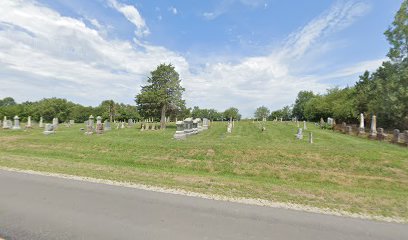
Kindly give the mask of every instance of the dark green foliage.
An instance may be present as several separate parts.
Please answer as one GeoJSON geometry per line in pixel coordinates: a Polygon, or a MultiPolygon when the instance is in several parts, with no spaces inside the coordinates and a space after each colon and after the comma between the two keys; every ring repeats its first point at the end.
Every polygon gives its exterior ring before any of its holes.
{"type": "MultiPolygon", "coordinates": [[[[28,116],[31,116],[34,121],[39,121],[40,117],[43,117],[44,121],[49,122],[56,116],[60,122],[66,122],[72,119],[76,122],[83,122],[88,119],[90,115],[101,116],[105,119],[109,119],[112,114],[113,120],[125,120],[131,118],[136,120],[140,118],[139,114],[137,111],[136,106],[116,103],[111,100],[103,101],[98,107],[84,106],[65,100],[67,99],[53,98],[49,98],[34,102],[26,102],[19,104],[15,103],[13,99],[14,104],[8,104],[0,107],[0,116],[1,120],[5,116],[9,118],[9,119],[16,115],[18,115],[22,121],[26,121],[28,116]]],[[[4,99],[0,101],[1,103],[4,99]]]]}
{"type": "Polygon", "coordinates": [[[279,110],[278,110],[271,112],[271,114],[268,118],[269,120],[273,120],[278,119],[279,121],[281,117],[283,121],[291,120],[292,116],[292,110],[289,106],[285,106],[285,107],[279,110]]]}
{"type": "Polygon", "coordinates": [[[263,118],[267,118],[270,114],[270,110],[266,107],[264,106],[260,106],[262,107],[258,107],[255,112],[254,115],[256,119],[262,120],[263,118]]]}
{"type": "Polygon", "coordinates": [[[396,62],[400,62],[407,57],[408,53],[408,0],[404,0],[400,8],[396,14],[394,20],[392,24],[389,28],[384,34],[386,35],[387,39],[391,45],[389,52],[387,55],[391,60],[396,62]]]}
{"type": "Polygon", "coordinates": [[[292,112],[294,117],[297,117],[298,120],[305,120],[306,118],[304,115],[304,109],[307,102],[314,97],[315,97],[314,93],[311,91],[300,91],[298,94],[297,98],[293,107],[293,108],[292,112]]]}
{"type": "Polygon", "coordinates": [[[14,99],[10,97],[7,97],[1,100],[0,101],[0,107],[9,106],[17,105],[16,104],[16,103],[14,99]]]}
{"type": "Polygon", "coordinates": [[[135,100],[139,111],[144,118],[152,117],[156,118],[160,118],[161,124],[161,129],[165,128],[165,119],[167,114],[178,112],[184,108],[185,108],[185,102],[182,98],[182,94],[185,89],[180,84],[181,81],[178,74],[175,70],[174,66],[170,64],[160,64],[151,74],[147,81],[148,85],[142,86],[141,92],[137,95],[135,100]]]}
{"type": "Polygon", "coordinates": [[[236,120],[240,120],[241,116],[238,109],[234,107],[231,107],[224,111],[223,116],[225,120],[229,120],[231,119],[236,120]]]}

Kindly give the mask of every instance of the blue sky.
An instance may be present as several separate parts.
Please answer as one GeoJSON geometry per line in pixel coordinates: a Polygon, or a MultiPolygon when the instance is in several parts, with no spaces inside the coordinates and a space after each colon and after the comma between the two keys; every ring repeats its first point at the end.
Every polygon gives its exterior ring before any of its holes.
{"type": "Polygon", "coordinates": [[[384,60],[389,47],[383,33],[391,23],[402,0],[318,0],[314,1],[288,0],[193,0],[186,1],[138,0],[4,0],[0,2],[0,87],[0,98],[12,95],[17,101],[38,100],[44,97],[62,97],[86,105],[96,105],[107,99],[133,104],[134,97],[144,83],[149,72],[162,62],[174,64],[182,79],[182,84],[186,89],[185,98],[189,107],[197,106],[222,110],[232,106],[238,107],[244,116],[250,117],[258,106],[264,105],[274,110],[293,103],[299,90],[311,90],[321,93],[331,87],[352,85],[365,70],[375,70],[384,60]]]}

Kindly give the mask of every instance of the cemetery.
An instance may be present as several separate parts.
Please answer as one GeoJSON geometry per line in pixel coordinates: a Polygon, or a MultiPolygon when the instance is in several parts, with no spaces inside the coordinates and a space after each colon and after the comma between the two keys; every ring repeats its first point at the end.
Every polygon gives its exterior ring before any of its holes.
{"type": "MultiPolygon", "coordinates": [[[[318,41],[301,39],[283,45],[284,50],[272,63],[272,55],[248,57],[238,65],[217,63],[194,67],[174,52],[176,67],[165,57],[159,59],[161,48],[151,47],[156,59],[144,60],[137,54],[132,54],[132,45],[123,44],[123,49],[130,49],[128,55],[138,57],[135,63],[127,62],[122,66],[116,63],[106,76],[85,74],[88,82],[101,81],[101,89],[92,85],[93,93],[85,85],[71,86],[63,80],[56,97],[49,87],[42,97],[37,93],[18,103],[11,97],[2,96],[0,100],[0,168],[27,170],[94,178],[233,198],[255,199],[338,211],[363,215],[387,217],[408,223],[408,58],[406,25],[408,4],[405,0],[388,30],[384,33],[391,46],[387,58],[380,64],[376,59],[377,69],[353,70],[355,65],[337,72],[329,68],[315,75],[312,70],[326,65],[317,64],[300,79],[294,69],[308,69],[300,64],[284,65],[291,58],[303,63],[308,60],[296,57],[307,50],[289,50],[284,47],[318,41]],[[57,97],[70,95],[63,92],[70,87],[75,90],[75,96],[83,100],[81,104],[57,97]],[[326,83],[327,79],[342,80],[361,73],[353,85],[348,84],[326,83]],[[273,108],[259,106],[254,113],[254,118],[249,117],[248,111],[262,102],[273,108]],[[299,91],[292,105],[287,98],[296,96],[294,91],[299,91]],[[104,85],[103,80],[117,75],[114,79],[104,85]],[[238,107],[245,109],[244,118],[239,112],[238,107]],[[202,70],[204,78],[194,74],[202,70]],[[111,87],[125,92],[111,92],[111,87]],[[159,64],[149,73],[152,64],[159,64]],[[218,111],[222,107],[230,107],[223,111],[218,111]],[[343,76],[343,72],[354,72],[343,76]]],[[[134,38],[135,51],[150,42],[134,38]]],[[[105,64],[98,64],[91,61],[87,67],[104,67],[111,64],[108,58],[105,64]]],[[[59,75],[78,83],[82,81],[62,71],[59,75]]],[[[132,10],[117,3],[122,12],[132,10]]],[[[23,90],[14,93],[21,101],[23,90]]],[[[42,76],[53,67],[49,67],[37,76],[42,76]]],[[[372,65],[370,60],[356,65],[372,65]]],[[[317,31],[308,35],[326,35],[317,31]]],[[[104,52],[97,58],[107,58],[104,52]]],[[[92,34],[98,35],[98,31],[92,29],[92,34]]],[[[31,62],[29,57],[24,63],[31,62]]]]}
{"type": "MultiPolygon", "coordinates": [[[[379,134],[384,134],[377,129],[376,141],[369,137],[371,133],[364,128],[364,138],[361,126],[337,126],[335,131],[320,127],[325,121],[314,123],[294,119],[287,121],[279,119],[272,121],[241,120],[211,121],[207,119],[191,118],[176,121],[168,119],[167,128],[159,130],[160,124],[149,119],[141,121],[133,120],[111,122],[107,119],[92,115],[83,123],[75,123],[72,119],[65,124],[54,118],[52,122],[45,122],[42,118],[21,122],[18,116],[4,118],[0,132],[0,167],[6,167],[68,174],[182,189],[190,191],[238,197],[258,198],[276,201],[296,203],[319,207],[336,209],[352,212],[404,218],[408,218],[408,160],[406,131],[395,131],[395,135],[386,135],[387,142],[379,134]]],[[[330,125],[335,122],[329,119],[330,125]]]]}

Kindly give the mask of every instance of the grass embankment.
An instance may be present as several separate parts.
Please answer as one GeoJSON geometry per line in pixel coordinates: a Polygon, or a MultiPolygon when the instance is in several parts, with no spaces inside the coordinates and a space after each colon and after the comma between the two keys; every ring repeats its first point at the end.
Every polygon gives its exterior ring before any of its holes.
{"type": "Polygon", "coordinates": [[[234,197],[259,198],[275,201],[288,202],[341,210],[357,213],[397,217],[408,219],[408,148],[350,136],[319,129],[309,124],[308,128],[314,133],[314,144],[308,144],[307,137],[301,141],[295,141],[296,127],[294,123],[267,122],[267,132],[261,132],[255,122],[237,122],[232,134],[226,134],[226,123],[216,123],[208,130],[182,141],[176,141],[171,138],[175,131],[174,125],[163,131],[140,132],[137,128],[113,130],[102,135],[85,136],[79,129],[82,125],[67,128],[61,125],[55,135],[44,136],[41,129],[34,129],[23,131],[0,130],[0,166],[41,171],[60,173],[182,189],[190,191],[234,197]]]}

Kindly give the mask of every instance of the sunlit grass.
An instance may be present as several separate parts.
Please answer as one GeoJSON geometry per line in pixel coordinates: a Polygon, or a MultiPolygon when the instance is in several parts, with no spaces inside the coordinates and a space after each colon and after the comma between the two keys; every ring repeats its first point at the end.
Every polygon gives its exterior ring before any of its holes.
{"type": "Polygon", "coordinates": [[[79,130],[80,124],[67,128],[61,125],[55,135],[44,136],[41,129],[33,129],[25,131],[0,130],[0,166],[45,171],[133,182],[168,187],[174,187],[199,192],[239,197],[261,198],[276,201],[290,202],[370,214],[408,218],[408,148],[346,135],[316,128],[310,123],[307,128],[314,133],[314,144],[308,144],[306,131],[304,140],[295,140],[296,127],[294,123],[267,122],[267,131],[261,132],[256,122],[237,122],[232,134],[226,134],[226,123],[213,123],[210,129],[183,141],[172,140],[176,128],[173,124],[164,131],[141,132],[136,128],[112,130],[102,135],[87,136],[79,130]]]}

